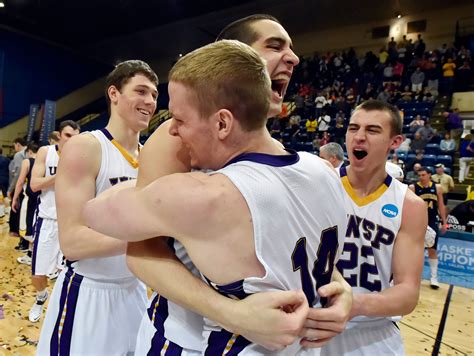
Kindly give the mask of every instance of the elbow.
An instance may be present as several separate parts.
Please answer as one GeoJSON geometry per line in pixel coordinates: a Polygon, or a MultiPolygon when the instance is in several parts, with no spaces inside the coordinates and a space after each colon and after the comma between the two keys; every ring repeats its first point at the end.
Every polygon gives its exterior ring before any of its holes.
{"type": "Polygon", "coordinates": [[[407,299],[402,311],[401,310],[401,315],[407,315],[414,311],[418,303],[419,299],[419,289],[416,289],[408,299],[407,299]]]}
{"type": "Polygon", "coordinates": [[[36,180],[32,179],[30,183],[30,187],[33,192],[39,192],[41,189],[40,185],[38,184],[36,180]]]}
{"type": "Polygon", "coordinates": [[[76,249],[75,249],[69,244],[62,242],[60,238],[60,245],[61,251],[66,259],[70,261],[75,261],[80,259],[80,258],[76,252],[76,249]]]}

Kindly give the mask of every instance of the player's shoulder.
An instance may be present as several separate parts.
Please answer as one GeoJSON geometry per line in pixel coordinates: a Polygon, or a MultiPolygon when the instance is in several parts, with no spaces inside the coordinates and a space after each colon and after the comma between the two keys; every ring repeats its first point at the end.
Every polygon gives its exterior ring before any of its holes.
{"type": "MultiPolygon", "coordinates": [[[[412,213],[415,212],[420,211],[424,211],[426,208],[426,204],[423,199],[422,199],[411,190],[407,189],[404,200],[404,210],[407,211],[407,210],[412,213]]],[[[414,187],[414,185],[410,185],[410,187],[414,187]]]]}
{"type": "Polygon", "coordinates": [[[64,146],[62,156],[65,152],[69,153],[73,151],[78,153],[81,152],[85,153],[93,151],[97,152],[100,148],[100,142],[94,135],[88,132],[77,135],[70,138],[64,146]]]}

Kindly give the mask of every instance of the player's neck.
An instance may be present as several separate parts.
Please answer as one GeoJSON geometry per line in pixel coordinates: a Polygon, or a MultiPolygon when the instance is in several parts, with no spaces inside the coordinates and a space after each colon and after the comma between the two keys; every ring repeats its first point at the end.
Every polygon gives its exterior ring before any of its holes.
{"type": "Polygon", "coordinates": [[[137,148],[139,139],[139,133],[124,125],[122,122],[110,120],[106,127],[106,128],[117,142],[125,149],[130,152],[134,152],[137,148]]]}
{"type": "Polygon", "coordinates": [[[266,128],[250,133],[246,133],[242,135],[236,135],[229,140],[223,149],[223,152],[221,156],[223,159],[221,163],[223,165],[239,155],[247,153],[260,153],[272,155],[283,155],[287,154],[283,146],[273,139],[266,128]]]}
{"type": "Polygon", "coordinates": [[[245,144],[240,146],[238,150],[242,153],[247,153],[252,152],[263,153],[273,155],[281,155],[285,154],[284,147],[272,138],[266,128],[250,134],[246,134],[244,140],[237,138],[238,142],[245,142],[245,144]]]}
{"type": "Polygon", "coordinates": [[[347,169],[347,176],[352,187],[358,196],[362,198],[371,194],[375,192],[384,182],[386,178],[387,174],[383,168],[383,170],[367,171],[362,171],[358,172],[353,169],[349,166],[347,169]]]}

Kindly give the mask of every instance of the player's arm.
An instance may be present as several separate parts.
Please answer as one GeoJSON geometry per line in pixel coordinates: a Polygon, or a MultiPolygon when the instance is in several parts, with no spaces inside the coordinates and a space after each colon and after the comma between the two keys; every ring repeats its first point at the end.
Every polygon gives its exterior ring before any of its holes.
{"type": "MultiPolygon", "coordinates": [[[[248,339],[271,350],[280,349],[285,346],[292,343],[301,327],[302,320],[304,320],[306,298],[301,291],[259,293],[251,296],[242,301],[238,301],[222,296],[194,275],[176,258],[175,254],[171,251],[163,238],[153,238],[148,240],[128,243],[127,252],[127,264],[131,271],[146,284],[168,299],[188,309],[213,320],[229,331],[242,335],[248,339]],[[283,305],[300,305],[293,312],[287,313],[282,310],[283,305]]],[[[144,187],[160,177],[172,173],[190,171],[189,158],[179,138],[169,135],[168,131],[170,122],[166,122],[158,128],[148,140],[140,153],[140,168],[136,187],[144,187]]]]}
{"type": "Polygon", "coordinates": [[[449,177],[449,191],[453,191],[454,189],[454,181],[452,177],[449,177]]]}
{"type": "MultiPolygon", "coordinates": [[[[213,234],[219,223],[217,211],[224,204],[232,205],[234,197],[219,188],[219,184],[213,184],[212,179],[202,173],[179,173],[159,178],[144,188],[129,188],[104,197],[100,196],[87,203],[84,213],[86,223],[96,230],[124,240],[140,241],[158,236],[176,236],[185,246],[198,238],[203,241],[213,234]],[[125,201],[133,215],[127,214],[121,206],[125,201]],[[96,216],[101,210],[101,218],[96,216]],[[196,226],[201,226],[197,231],[196,226]]],[[[258,293],[242,301],[237,308],[233,309],[232,300],[219,299],[214,294],[216,305],[208,306],[207,311],[211,310],[209,317],[229,330],[242,335],[269,348],[278,349],[295,341],[303,325],[308,311],[307,303],[303,293],[290,291],[281,293],[262,294],[258,293]],[[287,305],[292,305],[291,311],[286,313],[280,308],[287,305]],[[246,325],[250,316],[255,318],[250,326],[246,325]],[[256,331],[256,334],[248,333],[249,327],[256,331]],[[226,310],[231,313],[225,316],[222,310],[226,310]],[[265,317],[256,320],[256,315],[265,317]],[[238,319],[232,320],[233,315],[238,319]],[[212,314],[213,309],[217,314],[212,314]]],[[[192,296],[182,297],[188,304],[193,305],[192,296]]],[[[197,296],[201,303],[206,299],[203,293],[197,296]]],[[[186,285],[185,292],[190,295],[189,286],[186,285]]],[[[136,251],[139,258],[143,251],[136,251]]],[[[175,260],[170,260],[169,266],[174,264],[175,260]]],[[[173,282],[177,284],[177,280],[173,274],[173,282]]],[[[151,272],[151,263],[146,269],[151,272]]],[[[198,312],[196,307],[190,309],[198,312]]],[[[205,302],[211,304],[210,299],[205,302]]],[[[209,313],[203,312],[206,317],[209,313]]]]}
{"type": "Polygon", "coordinates": [[[18,179],[16,183],[14,196],[13,197],[11,206],[14,212],[17,212],[17,208],[19,208],[19,197],[26,179],[26,177],[30,168],[30,163],[28,159],[24,159],[21,166],[20,173],[18,179]]]}
{"type": "Polygon", "coordinates": [[[445,234],[446,233],[447,225],[447,221],[446,208],[444,203],[443,194],[443,190],[441,186],[437,184],[436,183],[436,187],[438,202],[438,208],[439,216],[441,217],[442,223],[441,234],[445,234]]]}
{"type": "Polygon", "coordinates": [[[56,176],[55,191],[58,221],[59,237],[61,249],[67,259],[72,260],[77,260],[88,258],[113,256],[125,253],[126,243],[99,233],[87,227],[82,220],[82,210],[87,201],[95,197],[96,185],[96,177],[100,169],[101,155],[100,143],[91,135],[79,135],[70,139],[62,150],[56,176]]]}
{"type": "Polygon", "coordinates": [[[418,301],[421,278],[424,256],[424,238],[427,227],[427,210],[425,202],[410,191],[407,191],[404,202],[401,227],[394,243],[392,258],[392,264],[393,280],[394,286],[377,293],[359,294],[354,294],[353,299],[352,317],[362,315],[373,317],[381,317],[405,315],[413,311],[418,301]],[[412,218],[416,215],[416,219],[412,218]]]}

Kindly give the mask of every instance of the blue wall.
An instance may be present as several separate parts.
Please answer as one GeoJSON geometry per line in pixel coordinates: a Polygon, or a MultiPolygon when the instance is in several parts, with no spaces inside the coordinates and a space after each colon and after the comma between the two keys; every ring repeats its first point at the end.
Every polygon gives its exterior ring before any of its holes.
{"type": "Polygon", "coordinates": [[[0,106],[0,128],[28,114],[30,103],[44,103],[45,99],[56,100],[107,74],[113,67],[83,57],[79,54],[32,39],[19,34],[0,29],[0,92],[3,92],[3,110],[0,106]]]}

